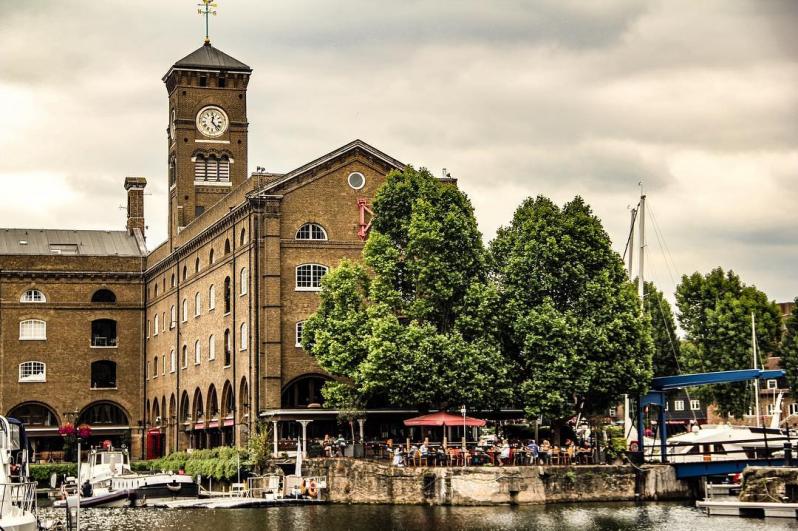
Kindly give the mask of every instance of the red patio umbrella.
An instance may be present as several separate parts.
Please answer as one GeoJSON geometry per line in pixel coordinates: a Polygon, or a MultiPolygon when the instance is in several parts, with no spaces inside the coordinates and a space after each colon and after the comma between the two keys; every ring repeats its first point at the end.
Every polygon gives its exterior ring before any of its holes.
{"type": "Polygon", "coordinates": [[[464,426],[462,425],[480,427],[485,426],[486,422],[485,420],[469,417],[465,417],[465,419],[461,416],[445,412],[437,412],[405,420],[404,425],[409,427],[412,426],[464,426]]]}

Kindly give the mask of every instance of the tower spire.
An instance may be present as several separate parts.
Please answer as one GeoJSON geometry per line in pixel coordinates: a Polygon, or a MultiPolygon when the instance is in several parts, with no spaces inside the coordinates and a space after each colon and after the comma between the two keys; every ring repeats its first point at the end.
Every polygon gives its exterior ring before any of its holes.
{"type": "Polygon", "coordinates": [[[210,44],[209,33],[209,19],[210,15],[216,16],[217,13],[215,9],[219,5],[211,0],[201,0],[201,4],[196,4],[201,8],[197,10],[199,14],[204,16],[205,20],[205,37],[204,44],[208,45],[210,44]]]}

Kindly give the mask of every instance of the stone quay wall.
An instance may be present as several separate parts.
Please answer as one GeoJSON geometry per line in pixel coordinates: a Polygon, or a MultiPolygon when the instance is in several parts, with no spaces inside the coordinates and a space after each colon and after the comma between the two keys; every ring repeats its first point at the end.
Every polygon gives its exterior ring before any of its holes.
{"type": "MultiPolygon", "coordinates": [[[[304,475],[326,478],[327,488],[323,495],[328,502],[337,503],[460,505],[538,504],[577,502],[633,501],[639,499],[636,495],[637,473],[632,466],[592,465],[577,466],[471,467],[427,467],[401,468],[368,461],[341,458],[335,459],[312,459],[304,462],[304,475]]],[[[672,466],[654,465],[642,468],[642,500],[689,499],[693,493],[688,483],[677,480],[672,466]]]]}

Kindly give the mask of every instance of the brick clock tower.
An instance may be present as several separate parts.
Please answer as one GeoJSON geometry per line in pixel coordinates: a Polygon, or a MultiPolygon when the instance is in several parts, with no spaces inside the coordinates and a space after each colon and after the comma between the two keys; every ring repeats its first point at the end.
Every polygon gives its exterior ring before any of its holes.
{"type": "Polygon", "coordinates": [[[169,248],[173,250],[175,237],[181,230],[247,178],[247,133],[248,127],[246,97],[247,88],[252,68],[215,48],[207,40],[203,46],[175,63],[163,78],[169,97],[169,125],[167,129],[169,181],[169,248]]]}

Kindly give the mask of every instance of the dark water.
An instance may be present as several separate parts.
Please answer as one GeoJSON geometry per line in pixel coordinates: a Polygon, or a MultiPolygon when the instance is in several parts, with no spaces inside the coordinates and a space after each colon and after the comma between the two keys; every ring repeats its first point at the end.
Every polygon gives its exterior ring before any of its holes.
{"type": "MultiPolygon", "coordinates": [[[[82,511],[82,529],[109,531],[160,530],[198,531],[269,530],[299,530],[310,529],[322,531],[367,530],[508,530],[512,529],[581,531],[586,530],[618,531],[635,530],[716,530],[720,531],[798,529],[798,521],[787,519],[745,519],[734,517],[708,517],[689,505],[669,503],[639,505],[619,503],[615,504],[579,504],[514,507],[437,507],[366,505],[351,506],[337,505],[214,510],[206,509],[92,509],[82,511]]],[[[50,509],[41,509],[45,516],[61,518],[63,513],[50,509]]]]}

